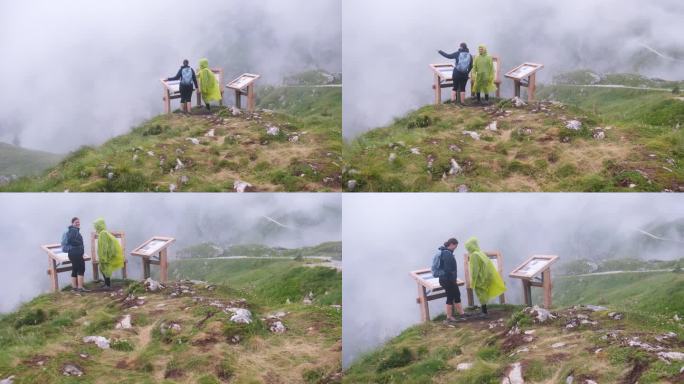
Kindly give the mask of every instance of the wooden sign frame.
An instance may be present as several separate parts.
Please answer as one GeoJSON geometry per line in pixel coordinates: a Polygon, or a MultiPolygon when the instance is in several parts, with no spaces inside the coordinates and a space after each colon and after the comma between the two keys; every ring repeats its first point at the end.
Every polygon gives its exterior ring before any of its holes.
{"type": "MultiPolygon", "coordinates": [[[[410,276],[417,282],[418,295],[416,302],[419,304],[421,313],[421,321],[426,322],[430,321],[429,307],[428,302],[434,300],[446,297],[444,289],[440,286],[437,278],[432,277],[432,271],[428,268],[410,271],[410,276]],[[425,275],[429,275],[429,279],[425,279],[425,275]]],[[[464,281],[460,279],[457,279],[457,286],[464,286],[464,281]]]]}
{"type": "MultiPolygon", "coordinates": [[[[219,88],[221,96],[221,98],[219,101],[219,105],[223,107],[224,90],[221,86],[224,80],[224,73],[222,68],[214,67],[216,68],[209,68],[214,74],[217,78],[219,88]]],[[[202,104],[202,98],[200,88],[196,89],[196,101],[197,99],[196,105],[201,108],[202,104]]],[[[202,86],[201,85],[199,75],[197,78],[198,86],[202,86]]]]}
{"type": "Polygon", "coordinates": [[[506,73],[504,76],[513,80],[514,81],[515,95],[516,97],[520,97],[521,93],[521,87],[528,87],[528,102],[534,101],[536,89],[536,73],[544,67],[544,64],[536,63],[526,62],[519,65],[506,73]],[[530,67],[531,69],[521,74],[517,73],[525,67],[530,67]]]}
{"type": "MultiPolygon", "coordinates": [[[[473,307],[474,305],[474,299],[473,290],[470,283],[469,262],[469,253],[464,253],[464,268],[465,284],[467,296],[467,300],[468,306],[473,307]]],[[[500,251],[487,251],[484,252],[487,256],[492,262],[496,261],[495,265],[499,274],[503,280],[504,274],[503,257],[500,251]]],[[[499,297],[500,304],[506,304],[505,294],[506,293],[502,293],[499,297]]]]}
{"type": "MultiPolygon", "coordinates": [[[[93,278],[95,281],[99,281],[99,263],[97,259],[97,250],[96,250],[98,235],[96,232],[91,232],[91,250],[93,269],[93,278]]],[[[109,231],[120,243],[122,248],[124,260],[124,265],[122,268],[122,275],[123,279],[127,279],[127,269],[126,246],[125,235],[124,231],[109,231]]]]}
{"type": "MultiPolygon", "coordinates": [[[[434,91],[435,101],[435,105],[438,105],[442,103],[441,90],[444,88],[453,88],[452,71],[453,73],[454,63],[437,63],[428,65],[432,69],[434,77],[434,81],[432,88],[434,91]]],[[[494,82],[496,87],[496,97],[500,98],[500,91],[501,81],[500,76],[501,60],[499,56],[491,56],[495,64],[495,78],[494,82]]],[[[471,86],[470,85],[471,96],[473,93],[473,85],[472,78],[470,78],[471,86]]]]}
{"type": "MultiPolygon", "coordinates": [[[[62,255],[68,255],[61,251],[62,247],[60,243],[50,244],[42,245],[41,249],[47,253],[48,257],[48,268],[47,273],[51,281],[51,290],[56,293],[59,292],[59,285],[58,274],[62,272],[72,271],[73,269],[71,262],[68,258],[68,256],[60,256],[62,255]]],[[[92,260],[91,256],[84,253],[83,257],[85,262],[92,260]]]]}
{"type": "Polygon", "coordinates": [[[143,262],[144,279],[151,277],[151,269],[150,265],[160,265],[160,278],[161,282],[166,283],[168,279],[168,263],[167,248],[175,242],[175,238],[162,236],[154,236],[143,243],[132,251],[131,250],[131,255],[141,257],[143,262]],[[155,241],[159,241],[163,244],[151,250],[145,250],[144,248],[148,246],[155,241]]]}
{"type": "Polygon", "coordinates": [[[226,87],[235,91],[235,103],[237,108],[241,108],[241,96],[246,96],[248,105],[246,109],[250,112],[254,111],[256,102],[255,85],[256,80],[260,78],[260,75],[248,73],[244,73],[227,84],[226,87]]]}
{"type": "Polygon", "coordinates": [[[552,307],[552,294],[551,265],[560,258],[556,255],[534,255],[529,257],[521,264],[514,269],[509,275],[512,278],[516,278],[521,279],[523,285],[524,301],[527,306],[532,306],[531,286],[543,288],[543,306],[548,309],[552,307]],[[540,260],[544,263],[530,271],[524,271],[533,260],[540,260]],[[540,280],[534,277],[541,274],[540,280]]]}

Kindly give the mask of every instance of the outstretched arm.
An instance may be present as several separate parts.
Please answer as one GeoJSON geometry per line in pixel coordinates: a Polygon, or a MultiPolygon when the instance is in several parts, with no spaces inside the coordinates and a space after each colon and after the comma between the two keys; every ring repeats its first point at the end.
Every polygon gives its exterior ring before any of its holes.
{"type": "Polygon", "coordinates": [[[165,80],[169,81],[173,81],[178,80],[181,78],[181,69],[179,69],[177,73],[174,77],[170,77],[165,80]]]}
{"type": "Polygon", "coordinates": [[[448,59],[453,59],[457,58],[459,52],[456,52],[449,54],[441,50],[439,50],[438,53],[444,57],[448,59]]]}

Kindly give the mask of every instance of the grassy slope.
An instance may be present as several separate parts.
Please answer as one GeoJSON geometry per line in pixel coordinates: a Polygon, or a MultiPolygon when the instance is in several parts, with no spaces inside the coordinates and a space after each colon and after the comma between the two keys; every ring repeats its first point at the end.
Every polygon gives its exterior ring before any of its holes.
{"type": "Polygon", "coordinates": [[[684,351],[684,322],[673,320],[674,314],[684,315],[684,274],[662,273],[576,278],[557,278],[554,282],[554,305],[562,318],[542,325],[536,324],[512,306],[495,306],[491,319],[487,321],[472,321],[452,328],[441,324],[443,315],[428,324],[411,327],[385,345],[356,361],[346,372],[345,382],[354,383],[463,383],[467,384],[500,383],[507,366],[514,362],[523,362],[525,383],[564,383],[567,376],[572,373],[576,382],[583,377],[602,383],[623,383],[637,362],[646,366],[639,379],[638,383],[675,383],[684,378],[679,372],[682,364],[665,364],[653,355],[611,340],[602,340],[601,336],[612,330],[621,330],[625,336],[637,336],[646,343],[661,344],[654,337],[670,331],[677,333],[677,338],[664,344],[671,350],[684,351]],[[567,318],[575,315],[579,312],[562,308],[577,304],[602,304],[608,306],[610,310],[600,312],[578,311],[599,322],[598,326],[583,325],[573,330],[565,329],[567,318]],[[524,330],[535,329],[534,340],[529,343],[517,343],[504,333],[516,323],[524,330]],[[466,371],[456,371],[456,365],[464,362],[474,363],[473,369],[466,371]],[[489,329],[488,322],[502,318],[507,326],[489,329]],[[615,310],[625,313],[623,320],[614,320],[608,317],[608,313],[615,310]],[[563,341],[569,345],[561,350],[552,349],[550,345],[563,341]],[[519,355],[509,356],[520,347],[527,347],[531,350],[519,355]],[[596,348],[603,348],[599,353],[595,353],[596,348]]]}
{"type": "Polygon", "coordinates": [[[521,109],[503,106],[512,113],[506,117],[496,117],[496,109],[486,110],[480,107],[459,108],[446,104],[439,106],[426,106],[395,121],[392,125],[367,132],[346,145],[344,153],[348,172],[344,176],[345,181],[356,180],[360,191],[452,191],[462,184],[474,191],[661,191],[667,189],[678,191],[684,187],[684,129],[674,127],[684,122],[684,101],[667,92],[620,89],[585,88],[555,85],[540,88],[539,98],[549,97],[570,105],[566,108],[548,104],[549,112],[532,112],[536,105],[521,109]],[[566,130],[564,120],[576,118],[583,122],[584,128],[578,132],[566,130]],[[448,176],[450,158],[455,159],[464,170],[460,175],[448,176]],[[609,126],[605,141],[592,138],[593,129],[609,126]],[[480,142],[462,134],[462,130],[477,131],[484,136],[480,142]],[[488,132],[483,129],[496,118],[499,132],[488,132]],[[428,155],[435,159],[432,169],[428,169],[428,155]],[[393,152],[399,157],[393,163],[387,159],[393,152]],[[421,155],[411,154],[410,148],[419,148],[421,155]],[[451,150],[455,144],[461,152],[451,150]]]}
{"type": "Polygon", "coordinates": [[[52,383],[260,383],[265,382],[318,383],[340,370],[341,312],[328,304],[342,301],[338,293],[324,294],[325,290],[333,291],[335,286],[342,287],[340,274],[328,268],[302,268],[296,263],[248,263],[223,261],[212,265],[212,272],[221,269],[221,273],[197,275],[199,269],[192,263],[171,264],[172,271],[179,274],[225,283],[210,291],[203,285],[195,285],[196,295],[210,299],[202,303],[194,302],[189,294],[171,299],[169,291],[158,293],[144,293],[146,304],[136,309],[124,310],[106,293],[92,293],[79,297],[67,292],[40,296],[13,313],[0,317],[0,379],[12,374],[17,376],[15,383],[47,382],[52,383]],[[207,303],[215,299],[225,302],[241,298],[246,299],[256,321],[250,326],[238,326],[228,321],[229,316],[219,311],[202,325],[197,324],[207,313],[217,311],[207,303]],[[133,347],[133,351],[103,350],[81,343],[81,337],[94,334],[128,341],[133,347]],[[288,313],[282,320],[289,330],[281,335],[270,333],[261,318],[274,311],[284,311],[288,313]],[[313,305],[302,305],[298,278],[306,279],[311,283],[307,288],[321,295],[315,297],[313,305]],[[77,363],[87,374],[79,379],[61,376],[61,368],[66,362],[77,363]],[[132,313],[134,331],[114,330],[114,321],[123,313],[132,313]],[[163,337],[158,330],[163,321],[174,321],[182,326],[181,334],[163,337]],[[41,308],[48,318],[39,325],[15,325],[41,308]],[[22,364],[37,357],[47,355],[47,363],[41,366],[22,364]],[[274,293],[291,292],[293,299],[289,304],[274,293]],[[175,369],[183,373],[181,377],[164,379],[165,374],[175,369]],[[240,334],[243,340],[237,345],[228,343],[229,336],[240,334]],[[79,353],[87,353],[90,357],[82,358],[79,353]]]}
{"type": "Polygon", "coordinates": [[[257,244],[247,244],[233,245],[229,247],[221,252],[213,244],[206,243],[194,245],[179,251],[183,258],[208,258],[222,256],[248,256],[259,257],[263,256],[284,257],[313,256],[317,256],[330,257],[337,260],[342,260],[342,242],[325,242],[315,246],[305,247],[295,249],[275,248],[257,244]]]}
{"type": "Polygon", "coordinates": [[[0,175],[10,176],[8,175],[26,176],[38,174],[51,167],[57,164],[63,156],[46,152],[30,150],[0,142],[0,175]]]}
{"type": "Polygon", "coordinates": [[[85,147],[71,154],[58,165],[39,177],[19,180],[0,190],[9,191],[168,191],[170,184],[175,184],[178,191],[232,191],[234,181],[239,179],[250,183],[259,191],[339,191],[339,158],[341,150],[341,90],[337,88],[267,88],[259,90],[259,108],[278,110],[234,117],[226,110],[215,110],[209,117],[200,110],[190,117],[176,114],[158,116],[136,128],[130,133],[110,140],[97,148],[85,147]],[[280,128],[279,136],[266,135],[267,125],[274,125],[280,128]],[[172,172],[178,158],[184,165],[184,169],[172,172]],[[288,137],[299,133],[299,142],[289,142],[288,137]],[[186,138],[198,138],[201,144],[195,146],[186,138]],[[203,136],[211,129],[215,129],[215,138],[203,136]],[[187,183],[183,183],[182,176],[187,176],[187,183]]]}

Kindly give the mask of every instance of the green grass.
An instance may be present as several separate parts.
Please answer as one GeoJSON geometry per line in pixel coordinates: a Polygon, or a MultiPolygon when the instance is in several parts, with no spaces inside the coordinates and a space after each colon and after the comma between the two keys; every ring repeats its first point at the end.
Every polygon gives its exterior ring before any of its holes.
{"type": "Polygon", "coordinates": [[[259,191],[334,191],[340,189],[341,123],[341,88],[283,87],[265,87],[259,89],[258,108],[270,109],[270,112],[258,112],[258,119],[244,114],[235,118],[227,109],[214,108],[210,120],[202,109],[196,109],[194,116],[186,117],[178,114],[160,115],[132,129],[129,133],[112,139],[97,147],[84,147],[71,153],[55,166],[36,176],[22,178],[0,188],[0,191],[24,192],[29,191],[135,192],[159,191],[168,192],[172,183],[178,191],[201,191],[210,192],[233,191],[233,181],[238,180],[248,181],[259,191]],[[279,127],[279,136],[266,135],[266,128],[271,125],[279,127]],[[289,142],[288,137],[298,135],[298,142],[289,142]],[[201,144],[192,144],[187,138],[197,138],[201,144]],[[215,138],[204,136],[213,128],[215,138]],[[179,159],[183,165],[183,169],[175,169],[179,159]]]}
{"type": "MultiPolygon", "coordinates": [[[[454,191],[464,184],[471,191],[537,191],[600,192],[684,190],[684,101],[670,92],[624,89],[589,88],[558,84],[539,87],[537,98],[562,102],[566,105],[545,104],[546,111],[540,111],[536,104],[517,109],[505,101],[492,104],[512,113],[507,116],[493,116],[496,107],[488,111],[478,107],[460,108],[449,104],[425,106],[398,119],[388,126],[371,130],[346,143],[344,149],[346,172],[343,177],[345,187],[352,179],[356,185],[353,191],[383,192],[454,191]],[[576,119],[582,121],[582,129],[575,131],[565,128],[565,120],[576,119]],[[457,176],[449,174],[451,157],[463,168],[457,176]],[[479,132],[482,140],[476,141],[461,133],[466,130],[479,132]],[[498,122],[498,132],[490,132],[483,129],[495,118],[498,122]],[[593,137],[598,128],[604,129],[606,138],[600,141],[593,137]],[[412,148],[418,149],[420,154],[411,153],[412,148]],[[389,160],[390,154],[397,157],[393,162],[389,160]]],[[[633,84],[635,80],[631,77],[614,75],[603,80],[633,84]]],[[[570,83],[588,81],[578,74],[570,83]]],[[[663,83],[661,87],[672,85],[663,83]]]]}
{"type": "Polygon", "coordinates": [[[246,244],[230,245],[225,249],[221,249],[217,245],[209,243],[204,243],[195,245],[182,249],[177,253],[183,258],[209,258],[223,256],[278,257],[304,257],[313,256],[330,257],[336,260],[342,260],[342,242],[325,242],[315,246],[311,246],[291,249],[280,247],[270,247],[259,244],[246,244]]]}
{"type": "Polygon", "coordinates": [[[57,164],[64,155],[26,149],[8,144],[0,142],[0,175],[8,176],[15,175],[19,177],[36,175],[57,164]]]}

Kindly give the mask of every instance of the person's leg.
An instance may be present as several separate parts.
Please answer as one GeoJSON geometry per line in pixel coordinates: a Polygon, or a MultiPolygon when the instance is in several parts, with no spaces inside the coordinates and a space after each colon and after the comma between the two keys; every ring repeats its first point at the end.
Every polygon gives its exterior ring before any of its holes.
{"type": "Polygon", "coordinates": [[[453,314],[453,305],[447,302],[446,307],[446,316],[447,320],[449,320],[454,319],[453,314]]]}
{"type": "Polygon", "coordinates": [[[71,263],[72,268],[71,273],[71,287],[73,291],[78,290],[78,281],[77,277],[78,275],[77,260],[76,256],[68,255],[68,257],[71,263]]]}
{"type": "Polygon", "coordinates": [[[76,275],[75,277],[72,270],[71,285],[72,290],[77,290],[78,288],[78,281],[76,275]]]}
{"type": "Polygon", "coordinates": [[[206,109],[210,111],[210,104],[207,102],[205,102],[206,109]]]}
{"type": "Polygon", "coordinates": [[[111,288],[111,278],[105,276],[104,279],[105,286],[111,288]]]}
{"type": "Polygon", "coordinates": [[[481,101],[481,93],[479,92],[477,92],[476,95],[477,102],[480,103],[481,101]]]}
{"type": "Polygon", "coordinates": [[[487,306],[486,304],[482,304],[481,309],[482,309],[482,313],[485,314],[489,313],[487,311],[487,306]]]}
{"type": "Polygon", "coordinates": [[[486,102],[490,101],[489,100],[489,94],[487,93],[485,93],[484,96],[486,102]]]}
{"type": "Polygon", "coordinates": [[[460,96],[461,104],[464,104],[465,106],[465,101],[466,95],[465,91],[461,91],[463,92],[460,92],[460,96]]]}
{"type": "Polygon", "coordinates": [[[452,103],[456,103],[457,99],[456,101],[456,95],[457,93],[455,89],[452,89],[451,94],[451,99],[452,103]]]}

